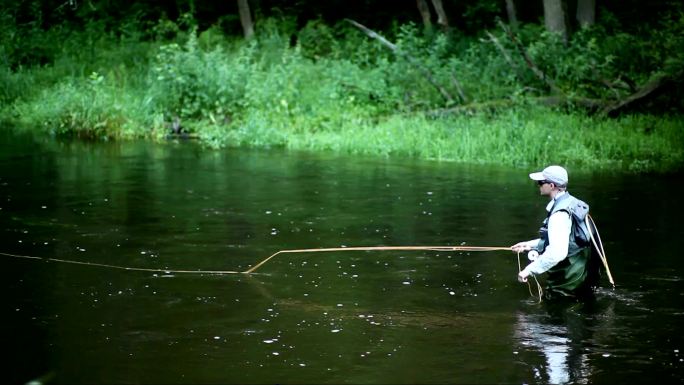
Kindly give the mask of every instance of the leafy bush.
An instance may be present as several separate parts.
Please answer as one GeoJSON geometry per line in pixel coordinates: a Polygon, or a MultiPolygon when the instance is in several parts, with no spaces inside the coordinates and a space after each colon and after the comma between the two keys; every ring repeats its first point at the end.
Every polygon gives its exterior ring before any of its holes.
{"type": "Polygon", "coordinates": [[[218,45],[208,51],[200,50],[195,34],[191,34],[184,46],[174,43],[161,46],[151,67],[148,79],[148,95],[154,102],[156,111],[167,116],[168,120],[179,119],[183,122],[198,120],[208,120],[218,124],[228,124],[239,111],[244,101],[246,82],[253,67],[252,58],[253,46],[247,45],[230,54],[218,45]]]}

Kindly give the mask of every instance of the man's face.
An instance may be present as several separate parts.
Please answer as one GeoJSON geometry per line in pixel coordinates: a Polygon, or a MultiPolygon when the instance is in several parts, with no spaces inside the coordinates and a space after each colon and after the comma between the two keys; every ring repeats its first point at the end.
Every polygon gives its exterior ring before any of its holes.
{"type": "Polygon", "coordinates": [[[545,180],[541,181],[536,181],[539,186],[540,195],[550,195],[553,190],[554,184],[551,182],[545,180]]]}

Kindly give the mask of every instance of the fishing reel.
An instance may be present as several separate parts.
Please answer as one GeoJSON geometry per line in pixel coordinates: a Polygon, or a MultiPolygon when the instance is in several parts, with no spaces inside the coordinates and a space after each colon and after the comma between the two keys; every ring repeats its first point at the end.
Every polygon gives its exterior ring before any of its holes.
{"type": "Polygon", "coordinates": [[[532,250],[529,251],[527,256],[530,261],[535,261],[539,256],[539,254],[537,250],[532,249],[532,250]]]}

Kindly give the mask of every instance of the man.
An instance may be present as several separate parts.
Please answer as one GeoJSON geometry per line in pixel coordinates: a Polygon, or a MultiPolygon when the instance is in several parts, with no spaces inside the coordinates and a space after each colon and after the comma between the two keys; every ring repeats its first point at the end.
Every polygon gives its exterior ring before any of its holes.
{"type": "Polygon", "coordinates": [[[518,274],[518,281],[525,283],[530,275],[537,275],[548,272],[546,292],[547,298],[555,296],[579,297],[591,294],[598,279],[598,264],[591,258],[590,239],[584,219],[588,213],[588,205],[567,193],[568,173],[563,167],[552,165],[539,172],[529,174],[530,178],[538,183],[540,194],[552,198],[546,208],[548,213],[540,230],[540,238],[515,244],[510,248],[515,252],[531,251],[529,255],[531,262],[518,274]]]}

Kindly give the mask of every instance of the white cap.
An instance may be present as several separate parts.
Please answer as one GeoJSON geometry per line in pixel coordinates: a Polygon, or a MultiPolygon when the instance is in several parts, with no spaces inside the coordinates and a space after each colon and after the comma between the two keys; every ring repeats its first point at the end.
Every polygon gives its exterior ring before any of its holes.
{"type": "Polygon", "coordinates": [[[540,172],[529,173],[529,177],[533,180],[539,181],[546,180],[555,184],[559,186],[566,186],[568,182],[568,173],[563,167],[555,165],[546,167],[546,168],[540,172]]]}

